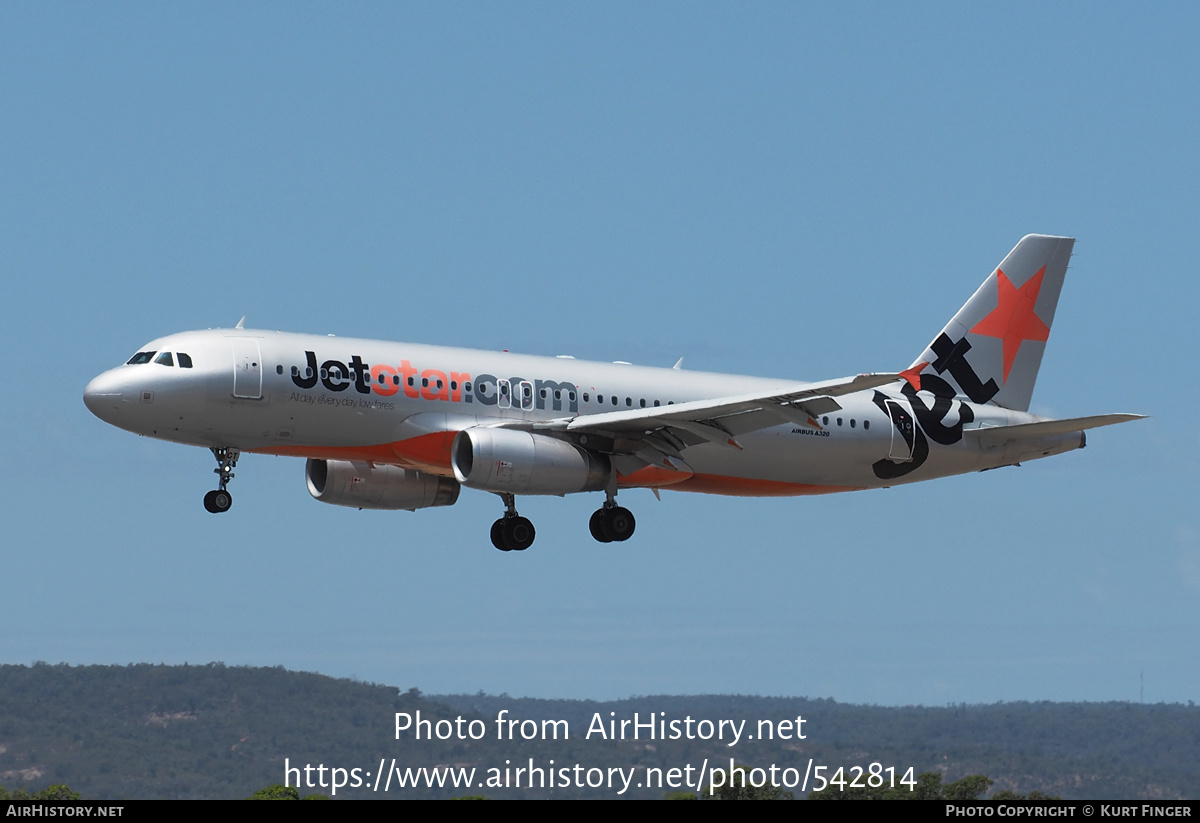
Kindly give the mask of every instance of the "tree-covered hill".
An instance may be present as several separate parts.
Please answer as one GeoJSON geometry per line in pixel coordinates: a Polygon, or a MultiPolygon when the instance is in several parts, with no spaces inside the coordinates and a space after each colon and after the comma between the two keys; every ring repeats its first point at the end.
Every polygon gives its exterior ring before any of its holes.
{"type": "MultiPolygon", "coordinates": [[[[808,762],[867,767],[872,762],[924,771],[939,771],[950,781],[975,773],[993,778],[993,791],[1041,792],[1069,798],[1118,799],[1200,798],[1200,707],[1171,704],[1017,702],[976,705],[885,707],[847,704],[828,699],[764,697],[742,695],[650,696],[613,701],[544,700],[482,695],[428,695],[458,711],[474,711],[488,717],[504,707],[519,716],[565,718],[584,729],[590,718],[666,712],[668,717],[745,719],[749,730],[761,719],[807,717],[805,741],[747,741],[736,746],[737,761],[752,764],[808,762]]],[[[695,741],[673,745],[665,759],[699,761],[730,756],[729,747],[695,741]]]]}
{"type": "MultiPolygon", "coordinates": [[[[70,666],[64,665],[0,666],[0,786],[35,790],[62,783],[90,799],[151,798],[240,798],[285,779],[284,765],[359,768],[361,786],[341,790],[336,797],[450,797],[471,794],[493,797],[615,797],[612,788],[505,786],[515,769],[527,766],[635,769],[639,782],[649,771],[729,765],[792,767],[804,771],[809,761],[832,769],[877,763],[919,773],[936,770],[949,782],[974,773],[994,779],[993,791],[1044,792],[1072,799],[1200,797],[1200,709],[1192,706],[1113,703],[1015,703],[973,706],[891,708],[842,704],[833,700],[741,696],[639,697],[618,701],[540,700],[483,695],[422,696],[419,691],[272,668],[230,667],[217,663],[197,666],[70,666]],[[417,788],[375,793],[370,788],[382,760],[390,768],[476,769],[472,787],[417,788]],[[728,724],[721,738],[648,739],[644,726],[636,741],[627,725],[625,739],[604,739],[636,714],[640,720],[683,721],[743,724],[741,740],[731,747],[728,724]],[[411,730],[396,738],[395,714],[415,715],[440,726],[447,739],[415,740],[411,730]],[[539,732],[531,739],[497,739],[499,713],[539,732]],[[561,721],[558,739],[542,739],[542,720],[561,721]],[[774,739],[757,739],[760,720],[779,732],[774,739]],[[475,721],[478,740],[450,729],[475,721]],[[495,774],[500,786],[479,785],[495,774]]],[[[668,789],[634,782],[620,797],[662,798],[668,789]]],[[[302,788],[302,793],[330,793],[329,788],[302,788]]]]}
{"type": "Polygon", "coordinates": [[[0,785],[36,787],[51,783],[66,783],[87,798],[238,798],[283,779],[283,758],[304,762],[355,763],[393,753],[390,719],[395,712],[419,708],[442,714],[449,710],[389,687],[271,668],[243,668],[212,664],[196,666],[72,666],[68,665],[0,666],[0,785]]]}

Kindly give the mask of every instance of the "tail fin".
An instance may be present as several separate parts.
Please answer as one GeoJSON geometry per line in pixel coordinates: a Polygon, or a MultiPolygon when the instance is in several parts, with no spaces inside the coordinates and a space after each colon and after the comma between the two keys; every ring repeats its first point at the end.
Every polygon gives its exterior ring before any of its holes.
{"type": "Polygon", "coordinates": [[[1027,411],[1075,239],[1040,235],[1026,235],[1006,257],[905,374],[912,382],[920,372],[931,369],[951,384],[958,394],[976,403],[990,402],[1012,410],[1027,411]]]}

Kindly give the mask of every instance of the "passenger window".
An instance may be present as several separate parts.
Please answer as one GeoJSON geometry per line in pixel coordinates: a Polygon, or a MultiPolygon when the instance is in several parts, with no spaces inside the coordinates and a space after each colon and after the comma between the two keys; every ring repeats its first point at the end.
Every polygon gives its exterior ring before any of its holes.
{"type": "Polygon", "coordinates": [[[466,381],[463,385],[464,390],[468,392],[472,391],[472,386],[470,381],[466,381]]]}
{"type": "Polygon", "coordinates": [[[283,373],[283,366],[278,364],[276,368],[277,374],[282,375],[283,373]]]}
{"type": "Polygon", "coordinates": [[[851,428],[855,428],[856,422],[854,418],[850,418],[850,426],[851,428]]]}
{"type": "MultiPolygon", "coordinates": [[[[291,376],[296,377],[298,376],[299,372],[298,368],[296,366],[292,366],[290,372],[291,372],[291,376]]],[[[180,355],[181,363],[182,367],[182,359],[185,355],[180,355]]]]}
{"type": "Polygon", "coordinates": [[[192,361],[189,355],[185,353],[177,353],[178,363],[179,367],[184,368],[192,368],[193,366],[192,361]]]}
{"type": "Polygon", "coordinates": [[[823,425],[827,425],[829,424],[829,420],[828,416],[823,416],[822,419],[822,423],[823,425]]]}
{"type": "Polygon", "coordinates": [[[627,407],[632,407],[632,400],[630,397],[626,397],[625,401],[627,407]]]}
{"type": "Polygon", "coordinates": [[[843,419],[839,417],[836,420],[837,426],[840,426],[839,427],[843,425],[843,419]]]}
{"type": "Polygon", "coordinates": [[[654,400],[653,404],[655,407],[659,407],[660,405],[660,401],[656,399],[657,400],[654,400]]]}
{"type": "Polygon", "coordinates": [[[174,366],[173,358],[170,352],[163,352],[153,361],[157,364],[172,367],[174,366]]]}
{"type": "Polygon", "coordinates": [[[641,400],[640,398],[640,407],[645,409],[646,405],[646,401],[643,397],[641,400]]]}
{"type": "Polygon", "coordinates": [[[400,384],[400,379],[399,375],[393,375],[392,380],[393,385],[395,386],[399,386],[400,384]]]}
{"type": "Polygon", "coordinates": [[[589,402],[589,393],[584,392],[586,393],[583,393],[583,399],[584,403],[589,402]]]}
{"type": "Polygon", "coordinates": [[[869,429],[869,420],[864,420],[864,429],[869,429]]]}

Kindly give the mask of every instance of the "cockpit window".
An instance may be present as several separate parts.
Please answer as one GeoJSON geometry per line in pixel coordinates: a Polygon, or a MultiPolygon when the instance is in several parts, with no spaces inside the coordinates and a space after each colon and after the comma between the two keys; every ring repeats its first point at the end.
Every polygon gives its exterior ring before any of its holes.
{"type": "Polygon", "coordinates": [[[155,358],[154,362],[161,365],[173,367],[174,365],[172,354],[164,351],[155,358]]]}
{"type": "Polygon", "coordinates": [[[188,354],[180,352],[181,353],[177,353],[178,363],[179,367],[184,368],[192,368],[193,366],[191,358],[188,354]]]}
{"type": "Polygon", "coordinates": [[[127,365],[136,365],[149,363],[154,356],[156,352],[152,351],[147,351],[143,352],[139,352],[132,357],[127,363],[127,365]]]}

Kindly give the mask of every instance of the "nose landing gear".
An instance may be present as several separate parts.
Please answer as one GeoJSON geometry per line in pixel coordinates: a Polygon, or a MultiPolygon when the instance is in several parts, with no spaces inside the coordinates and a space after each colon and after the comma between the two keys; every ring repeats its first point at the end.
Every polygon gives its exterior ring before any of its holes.
{"type": "Polygon", "coordinates": [[[536,536],[536,531],[531,521],[517,513],[515,506],[515,497],[510,494],[500,494],[506,508],[505,515],[493,523],[490,534],[493,545],[501,551],[523,551],[531,546],[536,536]]]}
{"type": "Polygon", "coordinates": [[[218,488],[205,494],[204,499],[204,506],[207,511],[214,514],[228,511],[232,504],[232,496],[227,490],[227,485],[234,476],[233,471],[236,465],[240,453],[236,448],[211,448],[213,454],[219,465],[214,471],[219,475],[219,483],[218,488]]]}

